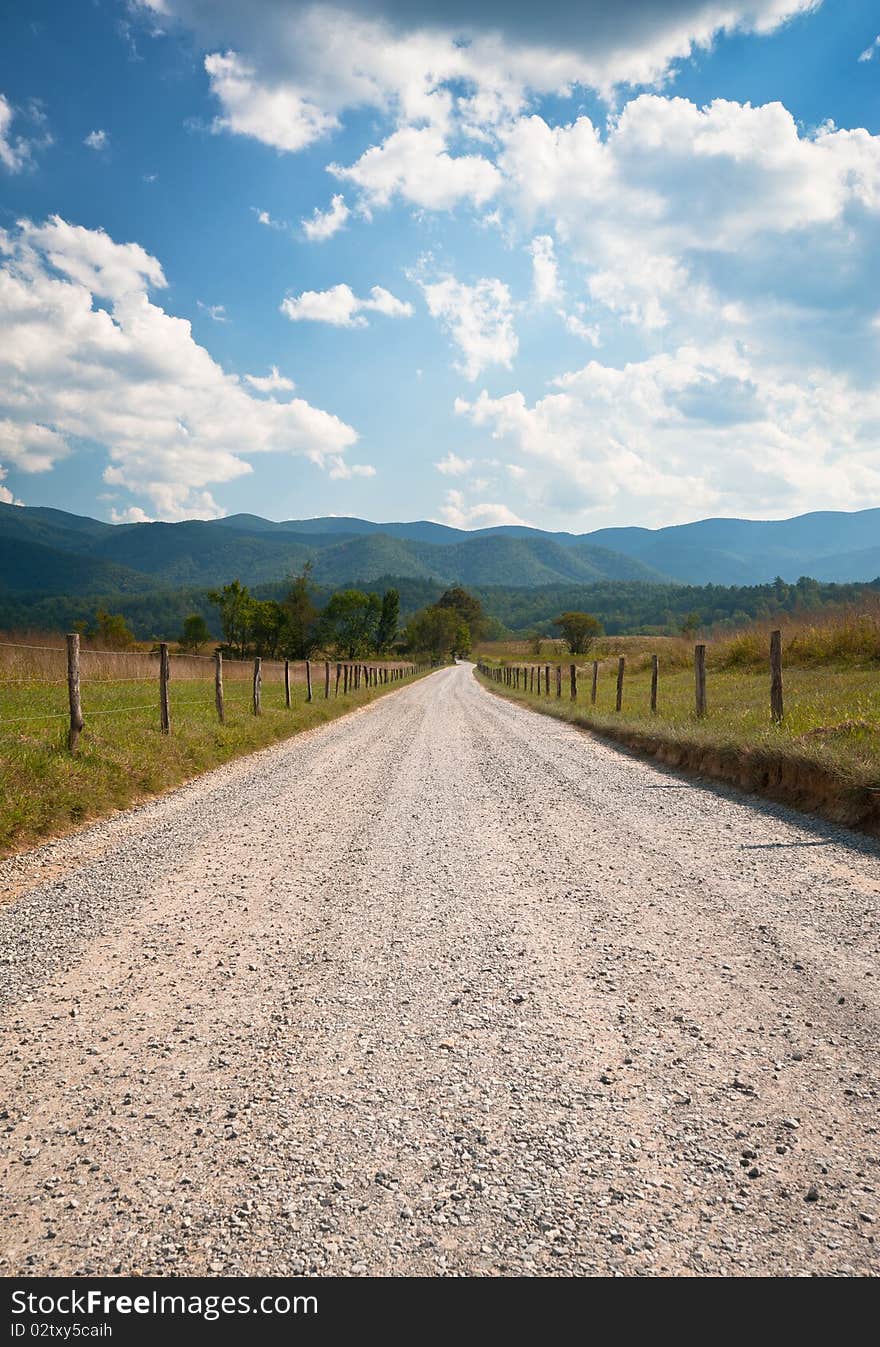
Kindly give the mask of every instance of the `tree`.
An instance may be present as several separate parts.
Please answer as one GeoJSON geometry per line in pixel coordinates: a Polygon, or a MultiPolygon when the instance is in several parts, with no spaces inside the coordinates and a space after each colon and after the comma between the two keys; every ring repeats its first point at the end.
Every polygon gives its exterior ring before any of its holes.
{"type": "Polygon", "coordinates": [[[186,651],[197,652],[211,640],[211,633],[202,614],[194,613],[187,616],[184,621],[181,633],[178,638],[179,645],[186,651]]]}
{"type": "Polygon", "coordinates": [[[315,647],[318,610],[313,601],[310,590],[311,574],[314,565],[308,560],[298,575],[293,577],[282,603],[285,615],[285,630],[283,638],[284,652],[287,657],[298,660],[307,659],[315,647]]]}
{"type": "Polygon", "coordinates": [[[564,642],[571,654],[580,655],[586,654],[596,637],[602,634],[602,625],[595,616],[589,613],[576,611],[567,611],[554,618],[554,625],[560,629],[564,642]]]}
{"type": "Polygon", "coordinates": [[[249,624],[249,636],[256,654],[268,658],[276,658],[283,641],[286,625],[285,611],[281,604],[273,600],[260,601],[252,600],[249,624]]]}
{"type": "Polygon", "coordinates": [[[456,655],[461,658],[465,658],[470,655],[472,646],[471,633],[468,626],[465,622],[459,622],[455,635],[454,644],[454,650],[456,655]]]}
{"type": "Polygon", "coordinates": [[[385,653],[390,649],[397,635],[400,609],[400,597],[397,589],[391,588],[383,594],[381,610],[376,635],[376,648],[378,652],[385,653]]]}
{"type": "Polygon", "coordinates": [[[318,634],[320,643],[332,648],[336,654],[351,661],[376,649],[376,637],[382,610],[382,602],[377,594],[366,594],[357,590],[342,590],[332,595],[319,619],[318,634]]]}
{"type": "Polygon", "coordinates": [[[478,640],[482,636],[486,620],[484,611],[480,602],[476,597],[460,586],[454,586],[443,593],[437,601],[437,607],[454,609],[461,620],[466,624],[473,639],[478,640]]]}
{"type": "Polygon", "coordinates": [[[135,644],[135,637],[122,614],[111,614],[103,609],[99,609],[96,614],[97,630],[96,634],[99,641],[105,648],[113,650],[126,650],[135,644]]]}
{"type": "Polygon", "coordinates": [[[254,603],[247,588],[238,579],[226,585],[219,591],[211,591],[208,596],[210,602],[219,607],[221,625],[225,641],[233,653],[241,657],[246,655],[251,633],[254,603]]]}
{"type": "Polygon", "coordinates": [[[470,635],[467,624],[462,622],[460,617],[454,608],[436,605],[426,608],[415,614],[407,625],[405,636],[407,648],[413,652],[428,652],[435,660],[451,655],[457,646],[457,638],[463,635],[461,627],[470,635]]]}

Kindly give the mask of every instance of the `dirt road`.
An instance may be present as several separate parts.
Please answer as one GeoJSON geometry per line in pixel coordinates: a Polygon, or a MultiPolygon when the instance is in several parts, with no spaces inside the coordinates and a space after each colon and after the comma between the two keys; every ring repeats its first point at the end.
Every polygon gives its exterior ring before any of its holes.
{"type": "Polygon", "coordinates": [[[486,693],[464,666],[440,672],[344,719],[214,773],[158,801],[0,867],[0,888],[18,895],[0,909],[2,993],[0,1271],[7,1273],[674,1274],[865,1274],[879,1271],[880,1118],[878,1112],[880,847],[847,832],[671,774],[486,693]]]}

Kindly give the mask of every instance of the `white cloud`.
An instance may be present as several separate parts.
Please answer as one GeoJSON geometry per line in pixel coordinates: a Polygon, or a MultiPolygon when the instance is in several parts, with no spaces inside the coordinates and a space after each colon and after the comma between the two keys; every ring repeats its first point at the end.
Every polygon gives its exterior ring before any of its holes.
{"type": "Polygon", "coordinates": [[[259,223],[266,227],[280,231],[286,229],[286,224],[282,221],[274,219],[267,211],[256,207],[251,207],[251,210],[255,215],[259,223]]]}
{"type": "Polygon", "coordinates": [[[465,476],[474,465],[474,459],[462,459],[451,451],[443,459],[434,463],[434,467],[442,474],[448,476],[465,476]]]}
{"type": "Polygon", "coordinates": [[[522,525],[526,522],[514,514],[505,504],[484,502],[468,505],[463,492],[456,490],[450,490],[445,493],[445,504],[440,510],[441,520],[449,526],[463,529],[496,527],[508,525],[522,525]]]}
{"type": "Polygon", "coordinates": [[[864,62],[871,61],[877,55],[880,50],[880,36],[877,36],[873,42],[863,51],[858,58],[859,62],[864,62]]]}
{"type": "Polygon", "coordinates": [[[439,321],[461,353],[462,361],[457,367],[470,380],[476,379],[488,365],[500,365],[509,369],[518,350],[518,340],[513,324],[513,306],[508,286],[496,278],[482,278],[471,286],[450,276],[434,282],[419,281],[431,315],[439,321]]]}
{"type": "MultiPolygon", "coordinates": [[[[530,228],[536,219],[546,219],[586,269],[591,298],[625,322],[656,332],[676,314],[719,315],[726,321],[740,322],[738,278],[763,269],[760,285],[764,293],[790,278],[803,285],[802,246],[842,248],[839,230],[860,229],[860,219],[880,210],[880,139],[863,130],[845,131],[826,125],[803,135],[789,112],[778,103],[757,107],[719,100],[702,109],[687,100],[644,94],[630,101],[612,121],[605,141],[586,116],[568,126],[551,127],[537,115],[521,119],[507,131],[500,163],[507,179],[506,196],[530,228]],[[798,235],[799,247],[794,253],[786,240],[798,235]]],[[[851,252],[844,266],[851,268],[858,253],[851,252]]]]}
{"type": "Polygon", "coordinates": [[[444,132],[433,125],[419,128],[407,127],[396,131],[380,145],[369,148],[355,164],[347,168],[332,164],[329,170],[339,178],[351,182],[362,190],[369,206],[386,206],[397,193],[406,201],[416,206],[434,210],[447,210],[466,199],[476,206],[484,205],[497,191],[501,183],[500,173],[488,160],[476,155],[453,156],[448,153],[444,132]]]}
{"type": "Polygon", "coordinates": [[[225,306],[221,304],[216,305],[206,304],[197,299],[197,307],[204,312],[212,321],[220,323],[227,323],[229,320],[226,314],[225,306]]]}
{"type": "Polygon", "coordinates": [[[246,381],[260,393],[271,393],[279,391],[293,391],[295,387],[294,381],[280,374],[277,366],[273,365],[268,376],[257,376],[249,374],[244,375],[246,381]]]}
{"type": "Polygon", "coordinates": [[[533,272],[533,291],[536,302],[540,304],[558,304],[562,298],[562,289],[559,278],[553,238],[548,235],[538,235],[532,241],[530,247],[533,272]]]}
{"type": "Polygon", "coordinates": [[[281,302],[280,311],[292,321],[314,321],[342,327],[366,327],[369,321],[364,317],[364,312],[376,312],[394,318],[410,317],[413,313],[412,305],[397,298],[381,286],[372,286],[369,298],[358,298],[348,285],[343,283],[337,285],[326,291],[305,291],[299,296],[288,296],[281,302]]]}
{"type": "Polygon", "coordinates": [[[728,341],[711,345],[685,347],[616,368],[594,362],[555,381],[555,389],[530,406],[520,391],[492,399],[484,392],[475,402],[458,401],[456,410],[519,454],[528,472],[529,502],[546,514],[592,526],[636,520],[644,524],[677,522],[709,514],[778,516],[817,507],[855,509],[880,496],[880,460],[877,455],[880,395],[874,388],[859,389],[826,371],[770,370],[728,341]]]}
{"type": "Polygon", "coordinates": [[[155,522],[154,518],[146,513],[141,507],[131,506],[121,510],[114,507],[111,511],[111,521],[115,524],[139,524],[155,522]]]}
{"type": "MultiPolygon", "coordinates": [[[[0,92],[0,163],[10,172],[20,172],[31,163],[33,150],[51,144],[51,136],[44,130],[40,136],[28,138],[22,135],[12,135],[11,128],[17,114],[6,97],[0,92]]],[[[32,104],[30,111],[31,119],[38,123],[46,123],[38,104],[32,104]]]]}
{"type": "Polygon", "coordinates": [[[331,237],[343,227],[350,216],[350,212],[341,193],[332,197],[331,206],[326,212],[322,212],[316,207],[311,219],[302,221],[303,234],[311,241],[324,241],[331,237]]]}
{"type": "Polygon", "coordinates": [[[141,7],[168,20],[176,17],[197,31],[213,90],[223,109],[216,125],[287,151],[300,149],[331,128],[347,109],[372,107],[393,115],[400,125],[446,125],[454,115],[468,131],[481,131],[515,116],[532,93],[559,93],[579,84],[610,93],[616,85],[662,83],[675,63],[708,46],[723,32],[770,33],[793,16],[815,9],[821,0],[623,0],[611,7],[606,0],[554,0],[542,6],[512,5],[490,0],[476,6],[466,0],[436,0],[426,5],[403,0],[344,0],[337,4],[294,4],[281,0],[210,0],[139,0],[141,7]]]}
{"type": "Polygon", "coordinates": [[[100,151],[105,149],[109,142],[109,135],[107,131],[102,129],[96,129],[89,133],[84,139],[83,144],[87,147],[96,151],[100,151]]]}
{"type": "Polygon", "coordinates": [[[280,150],[297,152],[329,132],[338,124],[335,116],[326,114],[306,97],[284,84],[261,81],[254,69],[233,51],[207,55],[204,62],[212,91],[224,107],[224,114],[215,120],[214,128],[252,137],[280,150]]]}
{"type": "Polygon", "coordinates": [[[377,474],[374,465],[364,464],[348,464],[340,457],[331,462],[329,473],[331,479],[347,480],[353,477],[371,478],[377,474]]]}
{"type": "Polygon", "coordinates": [[[55,462],[67,456],[68,447],[63,437],[46,425],[0,418],[0,460],[7,464],[11,463],[20,470],[29,473],[40,473],[51,469],[55,462]]]}
{"type": "Polygon", "coordinates": [[[151,300],[149,291],[166,284],[160,263],[136,244],[117,244],[102,232],[73,227],[55,216],[41,227],[27,222],[5,240],[0,276],[0,322],[5,336],[0,348],[0,418],[4,427],[0,459],[40,471],[84,439],[105,446],[110,461],[104,475],[108,485],[124,487],[150,500],[160,518],[181,518],[219,512],[208,488],[251,472],[250,456],[264,452],[288,452],[330,469],[358,438],[350,425],[298,398],[283,402],[251,396],[244,380],[225,372],[193,338],[189,322],[169,314],[151,300]],[[96,297],[109,301],[109,308],[96,307],[96,297]]]}
{"type": "Polygon", "coordinates": [[[12,505],[22,505],[24,502],[16,498],[11,490],[3,484],[4,481],[8,474],[4,468],[0,467],[0,503],[12,505]]]}

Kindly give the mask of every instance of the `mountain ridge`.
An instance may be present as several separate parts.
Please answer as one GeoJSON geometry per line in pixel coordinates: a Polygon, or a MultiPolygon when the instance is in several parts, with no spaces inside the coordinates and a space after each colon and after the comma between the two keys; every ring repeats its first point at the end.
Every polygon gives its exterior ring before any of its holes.
{"type": "Polygon", "coordinates": [[[605,528],[582,534],[546,531],[519,524],[467,530],[428,520],[376,522],[342,515],[277,521],[242,513],[216,520],[115,524],[51,508],[0,505],[0,538],[4,543],[0,584],[5,593],[34,592],[34,574],[47,583],[46,593],[63,593],[64,575],[79,590],[86,561],[116,569],[99,573],[130,591],[141,588],[144,577],[161,586],[218,585],[237,577],[249,584],[279,581],[311,560],[316,581],[329,586],[370,581],[387,574],[445,583],[516,584],[526,588],[558,583],[638,580],[654,583],[749,585],[769,583],[778,575],[790,583],[804,575],[823,581],[868,581],[880,575],[880,508],[852,512],[816,511],[783,520],[749,520],[719,517],[653,529],[636,526],[605,528]],[[54,557],[30,550],[46,548],[54,557]]]}

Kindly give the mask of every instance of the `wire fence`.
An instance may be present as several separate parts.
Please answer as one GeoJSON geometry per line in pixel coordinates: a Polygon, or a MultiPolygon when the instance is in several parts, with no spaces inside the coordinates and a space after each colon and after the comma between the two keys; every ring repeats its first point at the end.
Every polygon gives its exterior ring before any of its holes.
{"type": "Polygon", "coordinates": [[[222,724],[248,715],[283,714],[305,703],[353,695],[396,682],[422,671],[426,665],[398,661],[304,661],[224,658],[218,650],[212,655],[171,652],[166,642],[151,651],[107,651],[83,647],[78,634],[71,634],[59,645],[33,642],[0,641],[0,741],[63,731],[71,752],[90,723],[141,716],[152,719],[157,730],[170,735],[178,721],[214,719],[222,724]]]}
{"type": "MultiPolygon", "coordinates": [[[[665,710],[679,713],[683,710],[680,681],[682,670],[676,669],[675,705],[662,703],[660,656],[651,654],[646,668],[638,670],[642,677],[631,683],[626,656],[621,655],[612,661],[595,659],[587,663],[512,663],[490,664],[481,659],[477,665],[479,672],[488,679],[518,693],[585,704],[598,713],[635,711],[630,690],[640,696],[639,710],[658,715],[665,710]]],[[[785,716],[781,630],[770,632],[767,654],[767,676],[763,691],[764,705],[770,723],[781,724],[785,716]]],[[[710,709],[707,673],[707,647],[704,642],[694,645],[689,713],[698,719],[708,717],[710,709]]]]}

